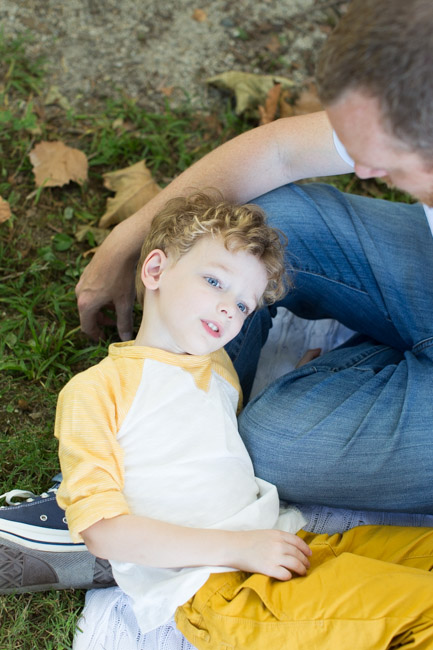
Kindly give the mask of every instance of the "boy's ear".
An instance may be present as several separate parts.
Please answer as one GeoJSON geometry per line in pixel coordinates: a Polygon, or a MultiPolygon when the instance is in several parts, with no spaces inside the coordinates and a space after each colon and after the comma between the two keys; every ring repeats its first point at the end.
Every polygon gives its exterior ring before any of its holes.
{"type": "Polygon", "coordinates": [[[144,262],[141,271],[141,279],[146,289],[150,290],[154,290],[158,289],[161,276],[163,271],[168,266],[168,259],[166,254],[161,249],[155,249],[150,252],[144,262]]]}

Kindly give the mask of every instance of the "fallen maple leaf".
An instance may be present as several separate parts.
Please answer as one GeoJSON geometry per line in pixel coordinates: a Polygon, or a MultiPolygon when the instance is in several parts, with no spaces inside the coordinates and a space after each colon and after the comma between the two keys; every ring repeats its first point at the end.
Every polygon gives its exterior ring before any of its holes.
{"type": "Polygon", "coordinates": [[[309,88],[301,92],[301,94],[298,100],[295,104],[295,110],[297,115],[310,113],[317,112],[323,110],[323,107],[319,99],[315,86],[311,85],[309,88]]]}
{"type": "Polygon", "coordinates": [[[195,9],[192,17],[195,21],[199,22],[203,22],[207,20],[207,15],[205,11],[201,9],[195,9]]]}
{"type": "Polygon", "coordinates": [[[89,232],[93,238],[94,242],[99,246],[109,234],[109,230],[105,229],[87,225],[82,226],[78,227],[75,233],[75,239],[80,242],[85,241],[88,237],[89,232]]]}
{"type": "Polygon", "coordinates": [[[11,211],[9,203],[6,201],[1,197],[0,198],[0,223],[3,223],[7,221],[11,216],[11,211]]]}
{"type": "Polygon", "coordinates": [[[277,34],[272,34],[270,39],[266,44],[265,46],[267,50],[274,54],[277,54],[281,49],[281,43],[279,38],[277,34]]]}
{"type": "Polygon", "coordinates": [[[161,87],[157,89],[163,94],[168,97],[169,97],[173,94],[174,86],[161,86],[161,87]]]}
{"type": "Polygon", "coordinates": [[[272,87],[268,93],[264,106],[260,105],[258,107],[259,112],[260,116],[260,125],[267,124],[273,121],[276,117],[280,97],[281,93],[281,84],[277,84],[272,87]]]}
{"type": "Polygon", "coordinates": [[[36,145],[30,153],[30,159],[32,164],[35,177],[35,182],[38,187],[45,186],[62,186],[72,181],[76,182],[81,185],[87,178],[87,171],[88,167],[86,155],[77,149],[66,146],[63,142],[59,141],[52,142],[42,141],[36,145]]]}
{"type": "Polygon", "coordinates": [[[289,117],[291,116],[307,114],[323,110],[323,107],[318,97],[317,91],[315,86],[312,83],[308,88],[303,90],[294,104],[290,104],[286,100],[288,96],[283,93],[280,100],[280,117],[289,117]]]}
{"type": "Polygon", "coordinates": [[[98,225],[103,228],[107,228],[122,221],[130,216],[157,194],[161,189],[154,180],[144,161],[140,161],[132,166],[112,172],[104,174],[104,186],[116,193],[115,198],[107,198],[107,210],[101,218],[98,225]]]}
{"type": "Polygon", "coordinates": [[[58,105],[65,110],[69,110],[71,108],[70,104],[65,96],[61,94],[59,87],[55,85],[49,87],[44,103],[47,105],[57,104],[58,105]]]}
{"type": "Polygon", "coordinates": [[[281,88],[289,88],[294,85],[292,81],[283,77],[268,75],[262,75],[233,71],[229,71],[207,79],[207,83],[214,85],[220,88],[231,90],[235,93],[236,101],[236,113],[240,114],[249,108],[256,108],[259,104],[263,105],[270,90],[277,84],[281,84],[281,88]]]}

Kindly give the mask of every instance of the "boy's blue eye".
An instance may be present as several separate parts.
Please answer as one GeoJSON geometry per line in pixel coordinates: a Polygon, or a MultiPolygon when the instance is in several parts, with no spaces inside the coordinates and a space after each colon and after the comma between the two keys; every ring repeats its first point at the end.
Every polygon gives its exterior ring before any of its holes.
{"type": "Polygon", "coordinates": [[[212,286],[216,287],[220,286],[220,285],[219,281],[215,278],[211,277],[206,277],[206,281],[212,286]]]}
{"type": "Polygon", "coordinates": [[[243,303],[240,302],[236,304],[242,313],[247,313],[248,311],[248,307],[243,303]]]}

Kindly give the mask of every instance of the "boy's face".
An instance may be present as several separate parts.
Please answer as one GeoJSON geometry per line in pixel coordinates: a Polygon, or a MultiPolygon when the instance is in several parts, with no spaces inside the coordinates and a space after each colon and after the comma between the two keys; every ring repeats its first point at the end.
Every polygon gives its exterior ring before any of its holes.
{"type": "Polygon", "coordinates": [[[159,251],[163,261],[162,271],[157,280],[157,285],[151,298],[153,302],[152,318],[146,319],[146,310],[143,317],[145,340],[137,343],[160,348],[175,353],[185,353],[199,355],[207,354],[221,348],[238,334],[247,316],[254,311],[267,285],[267,274],[263,263],[256,257],[244,251],[231,252],[226,249],[222,240],[209,237],[202,237],[189,252],[174,262],[159,251]]]}

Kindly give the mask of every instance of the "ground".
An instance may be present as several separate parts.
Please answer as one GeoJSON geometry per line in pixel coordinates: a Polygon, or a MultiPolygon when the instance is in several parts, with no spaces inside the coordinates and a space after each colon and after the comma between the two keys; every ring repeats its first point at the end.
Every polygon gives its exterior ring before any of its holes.
{"type": "Polygon", "coordinates": [[[235,2],[228,0],[148,0],[141,2],[133,0],[70,0],[63,2],[56,0],[44,0],[42,11],[40,0],[0,0],[0,20],[5,36],[14,36],[30,32],[35,39],[30,51],[33,56],[43,55],[47,60],[51,86],[57,86],[62,94],[72,104],[86,109],[119,90],[151,110],[162,106],[168,93],[174,102],[184,101],[186,94],[196,106],[207,107],[220,99],[220,93],[205,84],[207,77],[229,70],[278,74],[291,78],[299,86],[313,77],[316,55],[327,33],[336,22],[347,2],[336,0],[329,2],[322,0],[242,0],[235,2]]]}

